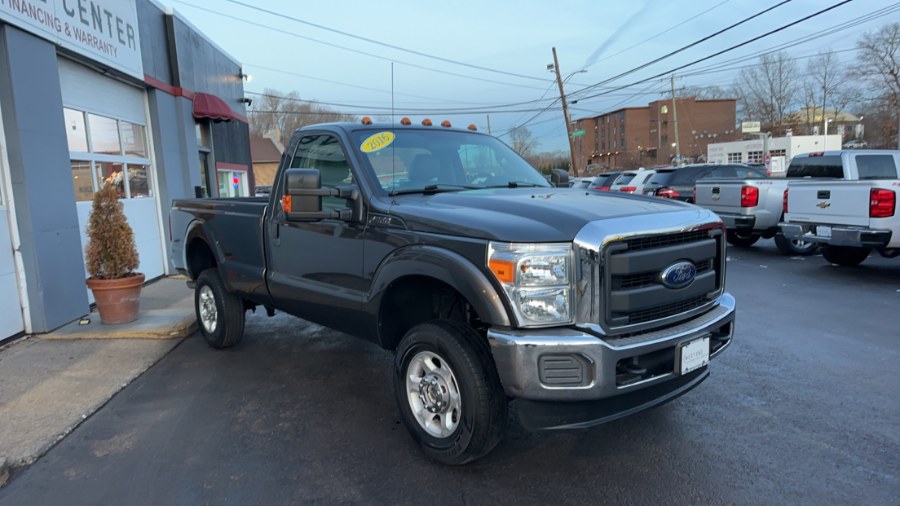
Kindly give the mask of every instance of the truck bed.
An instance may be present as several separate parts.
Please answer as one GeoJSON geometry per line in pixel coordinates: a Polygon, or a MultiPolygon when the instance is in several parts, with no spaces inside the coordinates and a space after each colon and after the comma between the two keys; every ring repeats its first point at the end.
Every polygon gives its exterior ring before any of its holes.
{"type": "MultiPolygon", "coordinates": [[[[187,242],[191,240],[195,228],[205,227],[206,237],[216,237],[215,246],[218,258],[224,259],[219,266],[223,281],[230,290],[240,292],[260,303],[265,303],[270,299],[265,280],[265,270],[264,237],[262,227],[262,219],[269,202],[267,197],[178,199],[173,201],[171,218],[171,254],[177,266],[189,265],[184,256],[187,242]]],[[[200,273],[192,273],[194,278],[200,273]]]]}

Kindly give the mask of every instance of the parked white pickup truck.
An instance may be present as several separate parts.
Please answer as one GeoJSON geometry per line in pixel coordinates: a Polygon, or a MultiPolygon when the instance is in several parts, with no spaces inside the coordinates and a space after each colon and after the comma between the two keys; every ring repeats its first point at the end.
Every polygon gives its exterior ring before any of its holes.
{"type": "Polygon", "coordinates": [[[791,181],[788,188],[784,222],[780,224],[781,231],[788,239],[809,241],[823,245],[823,255],[829,262],[844,266],[855,266],[865,260],[873,250],[888,258],[900,256],[900,217],[897,213],[897,201],[900,190],[900,151],[871,151],[844,152],[840,155],[845,165],[852,167],[859,180],[855,181],[824,180],[818,181],[791,181]]]}
{"type": "Polygon", "coordinates": [[[754,178],[719,180],[699,180],[695,186],[695,203],[717,213],[724,221],[728,230],[727,239],[730,244],[741,247],[748,247],[754,244],[761,238],[774,238],[777,248],[785,255],[810,255],[816,251],[818,244],[802,237],[790,239],[779,232],[779,223],[783,221],[789,183],[810,179],[849,180],[863,179],[855,161],[855,157],[873,153],[873,151],[852,150],[809,153],[797,155],[793,158],[784,178],[754,178]]]}

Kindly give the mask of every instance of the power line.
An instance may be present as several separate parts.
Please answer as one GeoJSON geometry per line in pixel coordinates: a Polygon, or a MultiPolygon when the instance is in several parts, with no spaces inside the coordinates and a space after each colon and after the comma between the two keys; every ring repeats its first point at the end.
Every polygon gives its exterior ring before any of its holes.
{"type": "MultiPolygon", "coordinates": [[[[862,16],[832,26],[822,31],[819,31],[812,35],[805,36],[790,40],[785,42],[751,54],[720,62],[697,69],[698,72],[708,69],[718,68],[722,66],[752,60],[764,55],[772,54],[788,47],[792,47],[816,40],[838,33],[842,31],[874,20],[889,14],[900,11],[900,1],[890,6],[882,8],[862,16]]],[[[840,52],[846,51],[857,50],[855,49],[847,49],[840,52]]],[[[683,76],[693,74],[682,74],[683,76]]],[[[746,67],[735,67],[737,68],[747,68],[746,67]]]]}
{"type": "MultiPolygon", "coordinates": [[[[391,90],[385,90],[357,85],[355,84],[332,80],[322,78],[266,66],[248,62],[244,62],[244,65],[253,68],[261,69],[283,74],[300,77],[307,79],[359,89],[378,93],[391,94],[391,90]]],[[[398,96],[403,96],[435,101],[462,104],[472,104],[475,106],[487,105],[485,104],[474,104],[470,102],[462,102],[438,98],[405,93],[395,92],[394,94],[398,96]]]]}
{"type": "Polygon", "coordinates": [[[250,9],[293,21],[327,31],[370,43],[423,57],[470,68],[505,75],[544,82],[548,81],[548,79],[525,75],[476,65],[458,61],[387,43],[366,37],[339,30],[284,14],[259,7],[236,0],[225,0],[231,3],[243,6],[250,9]]]}
{"type": "Polygon", "coordinates": [[[779,7],[791,2],[793,0],[783,0],[778,3],[743,19],[726,27],[657,58],[612,77],[604,80],[596,84],[577,91],[572,94],[573,96],[577,94],[586,92],[593,89],[597,86],[603,85],[631,74],[656,63],[669,58],[690,48],[698,45],[717,36],[765,14],[779,7]]]}
{"type": "MultiPolygon", "coordinates": [[[[430,108],[426,109],[406,108],[406,111],[438,113],[457,113],[461,114],[491,112],[509,112],[503,110],[513,107],[533,104],[540,101],[525,101],[516,103],[502,104],[486,106],[478,108],[473,107],[461,108],[430,108]]],[[[348,107],[368,109],[390,109],[390,107],[329,102],[323,101],[304,99],[259,92],[245,91],[246,94],[268,97],[297,102],[302,102],[340,107],[348,107]]],[[[559,99],[544,99],[543,101],[549,100],[551,105],[559,99]]],[[[531,111],[534,109],[525,109],[525,111],[531,111]]]]}
{"type": "MultiPolygon", "coordinates": [[[[779,32],[832,10],[853,0],[844,0],[826,8],[760,35],[707,56],[669,70],[641,80],[614,88],[610,91],[616,91],[647,82],[665,76],[728,52],[779,32]]],[[[596,94],[583,97],[578,99],[589,99],[609,93],[610,92],[601,92],[596,94]]]]}
{"type": "Polygon", "coordinates": [[[484,82],[537,90],[541,90],[543,88],[517,83],[513,83],[452,72],[394,59],[379,55],[309,37],[261,23],[256,22],[230,15],[204,7],[182,0],[172,0],[173,2],[243,23],[263,28],[275,32],[280,33],[319,44],[355,53],[384,61],[391,62],[410,67],[446,75],[484,82]]]}
{"type": "Polygon", "coordinates": [[[676,23],[673,23],[672,27],[660,32],[653,36],[645,39],[638,43],[628,47],[618,52],[598,60],[592,64],[585,67],[586,68],[607,60],[640,46],[661,36],[672,31],[682,27],[686,23],[691,21],[717,8],[722,5],[731,1],[732,0],[725,0],[710,8],[701,12],[694,16],[676,23]]]}

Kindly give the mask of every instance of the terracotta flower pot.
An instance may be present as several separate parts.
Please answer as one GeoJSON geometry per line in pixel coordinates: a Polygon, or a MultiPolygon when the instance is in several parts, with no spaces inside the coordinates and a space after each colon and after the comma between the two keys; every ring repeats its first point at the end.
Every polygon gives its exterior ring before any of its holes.
{"type": "Polygon", "coordinates": [[[111,279],[99,279],[89,278],[86,282],[88,287],[92,290],[102,324],[120,324],[132,322],[137,319],[139,310],[141,289],[145,276],[139,272],[125,278],[111,279]]]}

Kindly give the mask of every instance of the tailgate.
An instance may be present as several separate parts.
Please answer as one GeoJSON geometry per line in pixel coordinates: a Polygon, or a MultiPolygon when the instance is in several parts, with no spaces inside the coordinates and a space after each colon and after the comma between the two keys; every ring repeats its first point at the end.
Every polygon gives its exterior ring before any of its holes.
{"type": "Polygon", "coordinates": [[[718,214],[742,214],[741,199],[741,190],[744,185],[753,184],[748,181],[732,180],[725,181],[709,180],[705,180],[695,185],[695,204],[710,210],[718,214]]]}
{"type": "Polygon", "coordinates": [[[863,181],[805,181],[789,183],[787,221],[791,222],[820,223],[840,225],[865,226],[869,224],[869,213],[870,191],[873,186],[873,182],[863,181]]]}

